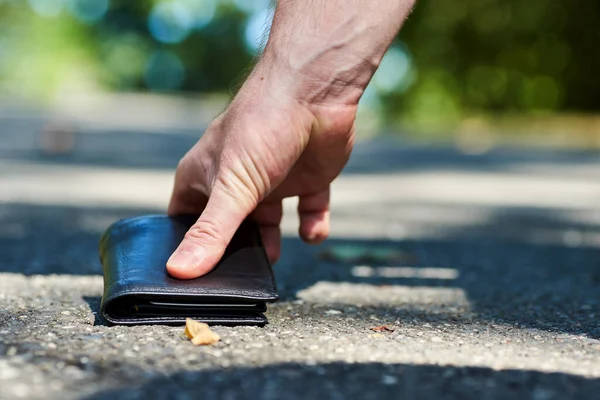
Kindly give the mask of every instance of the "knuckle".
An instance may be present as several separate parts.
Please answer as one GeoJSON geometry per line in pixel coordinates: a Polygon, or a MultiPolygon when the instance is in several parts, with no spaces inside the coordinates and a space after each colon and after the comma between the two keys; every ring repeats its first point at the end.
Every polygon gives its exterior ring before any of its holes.
{"type": "Polygon", "coordinates": [[[192,152],[194,151],[195,147],[191,147],[193,148],[180,158],[177,167],[178,170],[184,170],[191,167],[193,156],[192,152]]]}
{"type": "Polygon", "coordinates": [[[228,170],[227,172],[221,171],[213,188],[219,190],[222,194],[232,201],[250,210],[254,209],[260,200],[261,198],[259,192],[251,182],[241,174],[233,170],[228,170]]]}
{"type": "Polygon", "coordinates": [[[184,239],[190,242],[205,245],[226,245],[226,244],[220,233],[221,231],[220,227],[216,223],[209,221],[203,221],[197,223],[189,229],[185,235],[184,239]]]}
{"type": "Polygon", "coordinates": [[[181,170],[185,168],[187,164],[187,162],[186,155],[179,160],[179,161],[177,165],[177,170],[181,170]]]}

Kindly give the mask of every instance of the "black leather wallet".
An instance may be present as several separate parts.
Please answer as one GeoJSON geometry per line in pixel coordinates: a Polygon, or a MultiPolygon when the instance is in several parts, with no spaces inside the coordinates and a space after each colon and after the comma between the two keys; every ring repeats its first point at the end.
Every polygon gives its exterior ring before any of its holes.
{"type": "Polygon", "coordinates": [[[263,325],[268,322],[263,313],[266,309],[266,303],[276,301],[278,297],[272,270],[262,244],[258,228],[255,223],[249,220],[244,222],[236,233],[219,264],[208,274],[193,280],[181,280],[173,278],[166,271],[166,262],[183,238],[188,229],[196,220],[198,216],[184,216],[172,217],[153,215],[117,221],[105,231],[100,241],[100,257],[104,274],[104,290],[101,306],[102,316],[112,324],[134,325],[141,324],[164,324],[175,325],[184,324],[186,316],[209,324],[230,325],[263,325]]]}

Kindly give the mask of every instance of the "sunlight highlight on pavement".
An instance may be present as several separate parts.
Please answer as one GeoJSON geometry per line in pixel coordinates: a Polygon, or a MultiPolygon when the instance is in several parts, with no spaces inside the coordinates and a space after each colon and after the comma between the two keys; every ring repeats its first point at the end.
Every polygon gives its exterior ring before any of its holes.
{"type": "Polygon", "coordinates": [[[470,307],[468,299],[463,289],[455,287],[439,287],[404,285],[376,285],[364,283],[334,282],[320,281],[309,287],[298,292],[298,298],[315,304],[326,305],[342,304],[347,305],[356,305],[362,307],[370,306],[397,307],[409,309],[427,309],[431,312],[438,313],[454,313],[463,317],[469,314],[470,307]]]}
{"type": "Polygon", "coordinates": [[[373,267],[365,265],[360,265],[352,268],[352,275],[356,277],[362,277],[366,278],[373,277],[396,278],[414,278],[429,279],[454,280],[458,278],[459,274],[458,270],[449,268],[419,267],[397,266],[387,266],[373,267]]]}

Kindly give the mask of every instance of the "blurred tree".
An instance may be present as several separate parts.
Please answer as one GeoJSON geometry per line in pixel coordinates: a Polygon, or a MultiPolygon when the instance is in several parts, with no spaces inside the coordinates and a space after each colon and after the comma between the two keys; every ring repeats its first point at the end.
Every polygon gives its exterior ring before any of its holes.
{"type": "MultiPolygon", "coordinates": [[[[374,79],[364,100],[365,106],[384,113],[391,121],[399,116],[422,128],[448,123],[474,113],[518,112],[543,113],[568,110],[595,111],[600,110],[600,83],[595,74],[600,66],[600,54],[596,48],[600,40],[600,3],[595,1],[539,0],[528,2],[513,0],[420,0],[374,79]]],[[[260,49],[260,30],[267,22],[268,0],[0,0],[0,89],[8,93],[54,96],[65,91],[101,88],[112,90],[207,91],[233,91],[251,66],[255,49],[260,49]]]]}
{"type": "Polygon", "coordinates": [[[597,22],[600,17],[600,2],[573,2],[562,0],[538,0],[531,2],[512,0],[421,0],[399,36],[412,52],[419,78],[407,93],[393,95],[387,111],[402,107],[418,120],[441,114],[445,116],[485,111],[490,112],[510,111],[529,112],[544,112],[562,110],[597,111],[600,107],[600,83],[594,73],[600,65],[600,54],[595,49],[600,38],[597,22]]]}

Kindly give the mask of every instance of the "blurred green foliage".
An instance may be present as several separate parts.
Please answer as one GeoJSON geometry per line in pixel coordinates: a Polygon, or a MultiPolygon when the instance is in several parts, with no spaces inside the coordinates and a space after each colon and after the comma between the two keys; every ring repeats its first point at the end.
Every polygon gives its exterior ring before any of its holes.
{"type": "MultiPolygon", "coordinates": [[[[526,2],[515,0],[420,0],[363,99],[363,107],[386,116],[389,121],[401,118],[416,127],[425,129],[458,121],[466,116],[481,113],[515,112],[536,114],[563,111],[597,111],[600,107],[600,81],[595,74],[600,68],[600,53],[596,50],[600,39],[600,3],[596,1],[538,0],[526,2]]],[[[95,90],[140,91],[233,92],[250,67],[260,41],[260,29],[267,21],[268,0],[0,0],[0,90],[3,94],[52,99],[67,93],[95,90]]]]}
{"type": "Polygon", "coordinates": [[[386,103],[390,112],[399,105],[420,124],[427,124],[429,116],[442,113],[448,120],[479,112],[513,112],[540,113],[562,111],[597,111],[600,107],[600,82],[596,74],[600,66],[600,53],[596,50],[600,39],[600,3],[596,1],[540,0],[529,1],[505,0],[424,0],[419,3],[399,36],[406,42],[413,56],[419,77],[409,92],[403,95],[394,94],[392,101],[386,103]]]}

